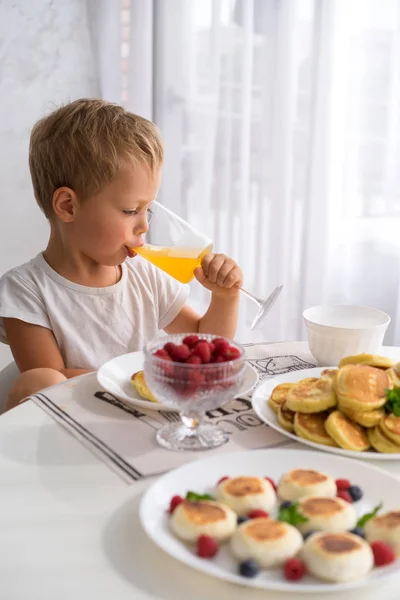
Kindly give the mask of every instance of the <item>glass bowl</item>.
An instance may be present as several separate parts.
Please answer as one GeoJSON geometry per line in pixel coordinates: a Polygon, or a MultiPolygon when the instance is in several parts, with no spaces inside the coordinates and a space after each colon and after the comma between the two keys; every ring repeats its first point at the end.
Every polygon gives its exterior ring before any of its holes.
{"type": "MultiPolygon", "coordinates": [[[[167,406],[176,409],[180,414],[181,422],[166,425],[157,431],[157,440],[160,445],[172,450],[205,450],[217,447],[227,442],[229,437],[222,429],[204,421],[205,413],[226,404],[236,395],[243,383],[245,374],[245,351],[239,344],[227,338],[222,338],[238,351],[238,357],[227,362],[200,364],[191,364],[169,360],[154,355],[168,343],[180,345],[185,337],[193,334],[173,334],[148,343],[145,349],[144,373],[147,385],[154,396],[167,406]]],[[[197,334],[200,339],[210,342],[218,336],[207,334],[197,334]]]]}

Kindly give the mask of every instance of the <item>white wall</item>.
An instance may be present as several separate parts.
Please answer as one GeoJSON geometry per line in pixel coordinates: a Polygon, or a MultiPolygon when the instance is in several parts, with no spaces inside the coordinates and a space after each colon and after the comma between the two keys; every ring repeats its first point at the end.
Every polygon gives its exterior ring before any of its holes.
{"type": "MultiPolygon", "coordinates": [[[[0,0],[0,237],[0,275],[12,267],[28,260],[40,251],[46,245],[48,228],[46,220],[36,205],[31,186],[28,163],[28,147],[30,130],[35,121],[58,104],[81,97],[99,96],[97,80],[88,25],[88,20],[85,0],[0,0]]],[[[10,360],[9,348],[0,343],[0,369],[10,360]]]]}

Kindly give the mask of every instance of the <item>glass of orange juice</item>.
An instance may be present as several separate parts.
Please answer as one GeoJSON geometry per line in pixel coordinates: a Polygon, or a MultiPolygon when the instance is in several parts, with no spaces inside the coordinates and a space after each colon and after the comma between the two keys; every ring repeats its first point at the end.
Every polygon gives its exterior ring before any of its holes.
{"type": "Polygon", "coordinates": [[[149,219],[149,229],[146,235],[146,242],[143,247],[133,248],[137,253],[182,283],[189,283],[194,277],[194,269],[201,265],[201,260],[213,247],[212,240],[196,230],[192,226],[177,215],[156,201],[151,204],[149,219]]]}
{"type": "MultiPolygon", "coordinates": [[[[183,219],[156,201],[152,201],[151,206],[147,205],[149,226],[146,236],[146,242],[143,246],[134,248],[135,252],[182,283],[189,283],[194,277],[194,269],[200,266],[203,258],[206,254],[212,251],[213,243],[211,239],[199,232],[183,219]]],[[[265,300],[258,298],[241,288],[240,291],[258,305],[258,311],[250,329],[254,329],[266,316],[282,290],[282,286],[278,286],[265,300]]]]}

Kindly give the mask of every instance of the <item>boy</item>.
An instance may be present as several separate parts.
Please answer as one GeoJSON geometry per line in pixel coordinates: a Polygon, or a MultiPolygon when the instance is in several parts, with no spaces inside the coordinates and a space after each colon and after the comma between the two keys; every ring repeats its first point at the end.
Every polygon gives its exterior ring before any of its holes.
{"type": "Polygon", "coordinates": [[[80,99],[60,108],[37,123],[31,133],[29,160],[35,198],[50,223],[50,237],[45,251],[29,262],[6,273],[0,280],[0,341],[8,343],[21,373],[10,391],[7,408],[12,408],[27,396],[45,387],[97,369],[110,358],[131,351],[139,350],[162,329],[168,333],[204,332],[233,337],[236,329],[242,272],[233,260],[221,254],[208,254],[195,273],[197,280],[211,292],[210,307],[201,319],[187,304],[188,289],[131,251],[142,244],[148,225],[147,217],[160,185],[163,160],[163,147],[158,130],[154,124],[115,105],[98,99],[80,99]]]}

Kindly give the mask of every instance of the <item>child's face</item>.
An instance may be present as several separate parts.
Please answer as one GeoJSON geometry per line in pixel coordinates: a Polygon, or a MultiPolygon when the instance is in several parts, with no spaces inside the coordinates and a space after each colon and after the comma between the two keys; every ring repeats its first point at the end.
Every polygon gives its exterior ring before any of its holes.
{"type": "Polygon", "coordinates": [[[121,264],[129,255],[129,248],[143,245],[143,235],[148,229],[147,206],[156,198],[161,181],[161,169],[153,175],[147,167],[139,165],[133,168],[122,171],[104,188],[96,195],[86,199],[79,205],[73,224],[72,234],[75,247],[98,264],[107,265],[114,265],[121,264]]]}

